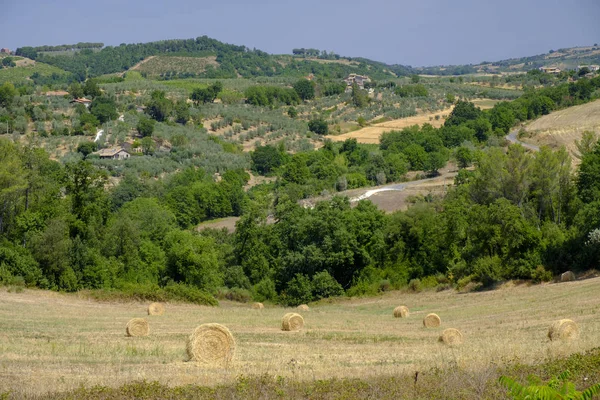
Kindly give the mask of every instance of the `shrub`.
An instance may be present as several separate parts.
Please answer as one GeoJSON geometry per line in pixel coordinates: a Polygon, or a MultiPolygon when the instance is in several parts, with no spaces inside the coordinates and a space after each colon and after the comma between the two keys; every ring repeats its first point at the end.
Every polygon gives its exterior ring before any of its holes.
{"type": "Polygon", "coordinates": [[[416,293],[421,292],[422,290],[422,284],[420,280],[421,279],[412,279],[408,284],[408,288],[412,291],[416,293]]]}
{"type": "Polygon", "coordinates": [[[538,283],[551,281],[553,277],[552,272],[545,269],[543,265],[538,265],[531,273],[531,279],[533,283],[538,283]]]}
{"type": "Polygon", "coordinates": [[[311,301],[313,297],[312,292],[312,286],[311,282],[307,276],[302,274],[296,274],[296,276],[288,282],[287,288],[282,296],[282,302],[287,305],[292,306],[296,306],[300,304],[307,303],[311,301]]]}
{"type": "Polygon", "coordinates": [[[264,301],[269,300],[273,301],[277,299],[277,294],[274,282],[270,278],[265,278],[253,286],[252,290],[254,299],[257,301],[264,301]]]}
{"type": "Polygon", "coordinates": [[[308,126],[308,127],[310,131],[318,134],[325,135],[328,133],[328,126],[327,122],[322,119],[316,119],[309,121],[308,126]]]}
{"type": "Polygon", "coordinates": [[[217,291],[217,298],[221,299],[225,299],[238,302],[245,303],[249,302],[252,298],[252,294],[249,290],[236,287],[232,288],[222,288],[217,291]]]}
{"type": "Polygon", "coordinates": [[[344,291],[341,285],[326,271],[322,271],[314,275],[312,279],[312,287],[314,294],[314,299],[320,299],[330,297],[343,295],[344,291]]]}

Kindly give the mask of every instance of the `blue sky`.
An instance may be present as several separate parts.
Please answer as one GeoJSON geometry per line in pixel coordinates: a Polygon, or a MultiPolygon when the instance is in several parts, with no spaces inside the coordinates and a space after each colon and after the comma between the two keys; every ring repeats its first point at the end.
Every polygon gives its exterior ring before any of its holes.
{"type": "Polygon", "coordinates": [[[141,0],[0,0],[0,47],[16,48],[21,46],[54,45],[90,41],[113,45],[171,39],[193,38],[204,35],[229,43],[250,47],[277,54],[290,54],[293,48],[302,47],[333,51],[343,56],[364,57],[384,62],[418,66],[476,63],[545,53],[551,49],[600,43],[600,0],[498,0],[493,2],[478,0],[361,0],[320,0],[291,1],[287,0],[173,0],[169,1],[141,0]]]}

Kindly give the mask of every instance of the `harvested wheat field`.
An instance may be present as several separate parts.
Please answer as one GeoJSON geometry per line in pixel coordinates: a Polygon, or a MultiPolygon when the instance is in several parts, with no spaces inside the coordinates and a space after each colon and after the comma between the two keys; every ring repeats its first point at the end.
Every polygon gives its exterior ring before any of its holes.
{"type": "Polygon", "coordinates": [[[583,132],[587,130],[600,134],[600,99],[590,103],[573,107],[551,113],[536,120],[527,125],[525,129],[530,137],[525,140],[540,146],[545,145],[555,149],[564,146],[576,162],[579,160],[573,156],[578,155],[575,142],[581,140],[583,132]]]}
{"type": "Polygon", "coordinates": [[[300,332],[281,331],[281,317],[292,309],[270,306],[259,313],[248,311],[248,305],[224,302],[218,307],[206,307],[184,304],[168,304],[168,313],[151,321],[151,335],[141,337],[127,337],[123,329],[130,319],[147,315],[147,303],[101,303],[46,291],[0,292],[0,388],[23,394],[64,391],[84,385],[88,387],[99,384],[114,387],[130,381],[148,380],[174,386],[189,384],[210,385],[234,381],[240,376],[267,374],[309,381],[334,377],[359,377],[388,376],[440,368],[461,368],[476,371],[496,363],[514,360],[524,363],[536,363],[543,359],[563,356],[597,347],[600,342],[600,295],[600,278],[527,287],[506,285],[499,290],[459,295],[454,291],[413,293],[389,292],[377,298],[342,299],[320,304],[311,304],[311,312],[304,315],[304,327],[300,332]],[[206,323],[218,323],[226,326],[235,339],[235,354],[228,367],[187,361],[186,342],[195,328],[206,323]],[[551,341],[547,336],[549,326],[559,319],[570,319],[579,326],[579,338],[568,341],[551,341]],[[448,346],[438,340],[446,327],[458,328],[466,340],[459,346],[448,346]],[[411,318],[390,318],[390,310],[402,303],[410,305],[411,318]],[[433,311],[444,321],[440,327],[425,329],[422,319],[433,311]]]}
{"type": "Polygon", "coordinates": [[[442,116],[448,116],[452,110],[452,107],[445,110],[433,113],[426,113],[413,116],[380,123],[360,129],[355,131],[340,135],[330,135],[325,137],[334,141],[344,141],[347,139],[356,138],[358,143],[375,144],[379,143],[381,134],[394,130],[399,130],[416,125],[421,125],[428,123],[435,127],[441,127],[446,119],[442,116]],[[437,115],[440,119],[434,119],[437,115]]]}

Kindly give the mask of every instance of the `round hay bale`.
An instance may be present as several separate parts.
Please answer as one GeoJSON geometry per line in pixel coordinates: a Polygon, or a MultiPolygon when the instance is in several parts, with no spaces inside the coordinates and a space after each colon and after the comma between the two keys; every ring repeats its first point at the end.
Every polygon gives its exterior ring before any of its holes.
{"type": "Polygon", "coordinates": [[[288,313],[283,316],[282,322],[282,330],[287,331],[295,331],[299,330],[303,328],[304,322],[303,318],[300,314],[294,313],[288,313]]]}
{"type": "Polygon", "coordinates": [[[305,304],[302,304],[298,306],[297,309],[301,311],[308,311],[310,310],[309,306],[305,304]]]}
{"type": "Polygon", "coordinates": [[[230,362],[233,357],[235,349],[235,341],[230,331],[223,325],[216,323],[207,323],[197,327],[188,339],[186,350],[190,361],[196,361],[208,364],[225,363],[230,362]]]}
{"type": "Polygon", "coordinates": [[[551,340],[567,340],[576,339],[579,335],[579,329],[576,323],[569,319],[563,319],[553,323],[550,327],[548,333],[548,338],[551,340]]]}
{"type": "Polygon", "coordinates": [[[154,302],[156,303],[151,303],[148,307],[148,315],[163,315],[165,311],[165,307],[162,303],[158,303],[154,302]]]}
{"type": "Polygon", "coordinates": [[[264,309],[264,307],[263,303],[257,302],[256,302],[252,304],[252,308],[255,309],[264,309]]]}
{"type": "Polygon", "coordinates": [[[407,318],[409,315],[409,309],[405,306],[397,306],[393,311],[393,316],[396,318],[407,318]]]}
{"type": "Polygon", "coordinates": [[[461,332],[457,329],[453,328],[446,328],[442,333],[439,338],[439,341],[445,343],[443,344],[452,345],[458,345],[462,343],[463,341],[463,336],[461,332]]]}
{"type": "Polygon", "coordinates": [[[562,273],[560,278],[561,282],[566,282],[573,281],[576,279],[575,274],[571,271],[567,271],[563,273],[562,273]]]}
{"type": "Polygon", "coordinates": [[[434,313],[429,313],[423,320],[423,325],[427,328],[439,327],[441,323],[441,319],[438,315],[434,313]]]}
{"type": "Polygon", "coordinates": [[[126,332],[127,336],[133,337],[142,336],[149,336],[149,325],[147,321],[143,318],[132,318],[127,324],[126,328],[126,332]]]}

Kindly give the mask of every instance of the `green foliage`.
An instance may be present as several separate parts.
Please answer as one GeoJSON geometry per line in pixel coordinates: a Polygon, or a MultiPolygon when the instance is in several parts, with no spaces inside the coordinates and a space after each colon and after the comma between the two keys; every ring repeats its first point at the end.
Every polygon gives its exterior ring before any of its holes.
{"type": "Polygon", "coordinates": [[[16,90],[12,83],[6,82],[0,86],[0,107],[9,108],[12,104],[14,99],[17,94],[16,90]]]}
{"type": "Polygon", "coordinates": [[[401,97],[427,97],[429,93],[424,85],[420,84],[413,85],[407,85],[398,87],[394,90],[395,94],[401,97]]]}
{"type": "Polygon", "coordinates": [[[118,115],[116,108],[115,100],[105,97],[101,96],[94,99],[90,106],[90,113],[96,117],[101,125],[109,121],[113,121],[117,119],[118,115]]]}
{"type": "Polygon", "coordinates": [[[197,105],[201,104],[212,103],[223,90],[223,84],[218,81],[213,84],[205,88],[197,88],[193,90],[189,98],[197,105]]]}
{"type": "Polygon", "coordinates": [[[290,118],[296,118],[298,116],[298,112],[296,108],[294,107],[289,107],[287,113],[290,118]]]}
{"type": "Polygon", "coordinates": [[[300,98],[298,94],[294,89],[278,87],[279,86],[252,86],[245,90],[245,95],[247,103],[257,106],[274,106],[279,104],[292,105],[298,104],[300,102],[300,98]]]}
{"type": "Polygon", "coordinates": [[[339,296],[343,295],[344,291],[341,285],[326,271],[322,271],[315,274],[312,279],[312,295],[315,300],[318,300],[324,298],[339,296]]]}
{"type": "Polygon", "coordinates": [[[136,128],[137,132],[143,137],[148,137],[152,136],[153,132],[154,132],[156,120],[148,118],[143,116],[141,116],[138,121],[136,128]]]}
{"type": "Polygon", "coordinates": [[[305,274],[296,274],[287,284],[286,289],[282,295],[281,299],[283,303],[289,306],[296,306],[301,304],[310,302],[313,296],[312,294],[313,288],[310,280],[305,274]]]}
{"type": "Polygon", "coordinates": [[[93,142],[89,142],[87,141],[80,143],[77,147],[77,152],[81,153],[84,157],[85,158],[90,154],[96,151],[97,151],[98,147],[97,143],[93,142]]]}
{"type": "Polygon", "coordinates": [[[370,100],[366,91],[362,89],[359,88],[358,85],[354,84],[352,85],[352,89],[351,96],[353,105],[358,108],[363,108],[367,106],[370,100]]]}
{"type": "Polygon", "coordinates": [[[165,91],[156,90],[151,93],[151,97],[150,101],[146,105],[146,111],[150,116],[150,117],[159,122],[163,122],[169,118],[173,110],[174,105],[172,101],[166,97],[165,91]]]}
{"type": "Polygon", "coordinates": [[[567,370],[555,377],[545,384],[538,378],[534,376],[529,376],[528,381],[529,385],[522,385],[510,377],[502,376],[499,379],[499,383],[507,389],[512,399],[518,400],[525,399],[538,400],[571,399],[590,400],[600,393],[600,383],[592,385],[582,392],[576,390],[575,384],[568,380],[572,374],[567,370]]]}
{"type": "Polygon", "coordinates": [[[276,148],[270,145],[263,146],[257,146],[251,155],[252,162],[252,166],[254,170],[263,175],[268,174],[277,168],[281,166],[284,160],[284,155],[276,148]]]}
{"type": "Polygon", "coordinates": [[[325,135],[329,133],[329,129],[328,125],[326,121],[322,119],[314,119],[308,122],[308,127],[310,131],[321,135],[325,135]]]}
{"type": "Polygon", "coordinates": [[[295,90],[301,100],[309,100],[314,98],[315,94],[314,86],[313,82],[306,79],[300,79],[293,85],[293,89],[295,90]]]}

